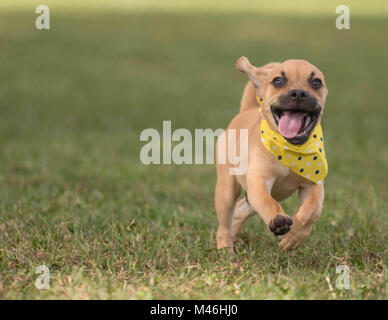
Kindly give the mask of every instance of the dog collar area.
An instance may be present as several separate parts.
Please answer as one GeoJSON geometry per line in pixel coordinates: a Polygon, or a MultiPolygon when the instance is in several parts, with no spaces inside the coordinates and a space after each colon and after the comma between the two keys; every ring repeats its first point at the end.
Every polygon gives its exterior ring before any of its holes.
{"type": "Polygon", "coordinates": [[[328,172],[328,166],[325,154],[322,128],[320,124],[316,126],[305,143],[300,145],[294,145],[288,142],[282,135],[270,128],[268,122],[264,119],[262,119],[260,127],[260,135],[261,141],[268,152],[274,155],[279,162],[295,173],[317,184],[322,184],[328,172]]]}

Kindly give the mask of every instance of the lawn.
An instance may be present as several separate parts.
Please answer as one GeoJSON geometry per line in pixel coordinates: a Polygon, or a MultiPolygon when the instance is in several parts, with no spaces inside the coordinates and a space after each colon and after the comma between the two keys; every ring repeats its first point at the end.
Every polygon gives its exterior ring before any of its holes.
{"type": "MultiPolygon", "coordinates": [[[[282,11],[260,10],[260,6],[222,10],[201,0],[197,6],[174,9],[177,1],[169,0],[167,7],[118,3],[108,10],[88,0],[82,8],[72,8],[69,3],[51,7],[51,30],[35,30],[35,5],[23,0],[17,6],[8,0],[0,4],[0,299],[373,299],[387,299],[388,167],[387,120],[388,9],[371,0],[365,10],[358,3],[349,30],[338,31],[335,27],[335,1],[327,1],[327,7],[315,9],[314,14],[282,11]],[[234,69],[234,61],[244,54],[256,65],[293,58],[304,58],[316,65],[325,73],[329,91],[323,123],[329,167],[323,213],[306,245],[291,253],[279,253],[276,240],[258,217],[251,218],[244,230],[233,255],[216,249],[215,236],[217,222],[213,201],[216,174],[214,165],[143,165],[138,158],[143,143],[138,138],[144,128],[161,129],[163,120],[172,120],[172,128],[224,128],[238,111],[240,98],[246,78],[234,69]],[[51,271],[50,290],[37,290],[35,268],[44,263],[51,271]],[[350,267],[350,289],[336,289],[336,268],[339,264],[350,267]]],[[[298,209],[298,199],[294,197],[282,203],[286,213],[293,214],[298,209]]]]}

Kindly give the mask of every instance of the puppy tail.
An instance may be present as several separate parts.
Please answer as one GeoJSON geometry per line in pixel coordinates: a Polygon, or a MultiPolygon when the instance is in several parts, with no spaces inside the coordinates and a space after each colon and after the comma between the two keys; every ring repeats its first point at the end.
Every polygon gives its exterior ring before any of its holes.
{"type": "Polygon", "coordinates": [[[249,80],[245,87],[242,97],[240,105],[240,109],[239,113],[241,113],[254,108],[258,110],[259,105],[257,101],[255,88],[252,82],[250,81],[249,80]]]}

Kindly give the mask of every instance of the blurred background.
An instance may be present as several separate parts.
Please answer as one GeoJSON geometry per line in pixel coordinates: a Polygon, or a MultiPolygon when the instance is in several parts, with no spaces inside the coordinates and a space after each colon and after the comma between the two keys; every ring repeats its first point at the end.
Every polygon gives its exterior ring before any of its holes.
{"type": "MultiPolygon", "coordinates": [[[[332,298],[323,275],[331,263],[344,262],[354,267],[354,279],[360,279],[350,291],[336,294],[354,298],[386,298],[386,255],[388,168],[387,121],[388,3],[383,1],[233,1],[69,0],[1,0],[0,5],[0,232],[0,298],[332,298]],[[252,219],[247,226],[238,263],[219,258],[215,248],[214,235],[217,225],[213,204],[213,192],[216,175],[213,165],[145,166],[139,162],[140,132],[146,128],[161,129],[163,120],[172,120],[172,128],[225,128],[237,111],[246,77],[234,69],[234,62],[244,54],[256,66],[292,58],[306,59],[324,72],[329,91],[323,122],[329,168],[324,212],[306,248],[294,256],[280,257],[275,243],[259,219],[252,219]],[[54,281],[51,291],[37,291],[33,284],[34,266],[47,263],[53,272],[54,281]],[[304,269],[305,277],[299,277],[289,269],[281,272],[277,280],[262,280],[273,271],[266,261],[259,262],[263,254],[283,270],[286,265],[304,269]],[[340,3],[350,7],[350,30],[337,30],[335,9],[340,3]],[[50,8],[50,30],[37,30],[35,9],[41,3],[50,8]],[[235,290],[240,268],[248,270],[244,282],[235,290]],[[237,268],[231,273],[225,271],[226,266],[237,268]]],[[[297,210],[297,198],[285,201],[284,208],[290,215],[297,210]]]]}

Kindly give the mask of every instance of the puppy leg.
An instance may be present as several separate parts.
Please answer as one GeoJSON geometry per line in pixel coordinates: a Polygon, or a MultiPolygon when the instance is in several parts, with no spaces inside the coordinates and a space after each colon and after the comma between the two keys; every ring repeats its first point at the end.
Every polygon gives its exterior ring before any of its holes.
{"type": "Polygon", "coordinates": [[[258,212],[261,217],[267,225],[270,231],[277,236],[286,234],[290,229],[293,222],[291,218],[285,213],[280,205],[270,194],[274,182],[273,180],[258,176],[248,176],[248,198],[250,203],[254,210],[258,212]]]}
{"type": "Polygon", "coordinates": [[[215,206],[217,214],[219,225],[217,233],[217,248],[219,249],[229,247],[233,253],[232,233],[231,226],[233,214],[234,209],[236,201],[241,189],[240,185],[236,181],[234,176],[228,174],[218,175],[215,191],[215,206]]]}
{"type": "Polygon", "coordinates": [[[236,204],[233,215],[232,226],[232,239],[234,243],[237,239],[237,235],[239,234],[247,220],[251,217],[256,214],[254,210],[250,205],[247,200],[248,199],[244,197],[244,198],[239,200],[236,204]]]}
{"type": "Polygon", "coordinates": [[[302,204],[297,213],[293,218],[294,223],[290,232],[280,238],[279,246],[281,250],[290,250],[295,249],[301,245],[307,238],[311,232],[314,222],[320,217],[324,196],[324,190],[323,185],[311,185],[310,187],[299,189],[299,196],[302,204]]]}

